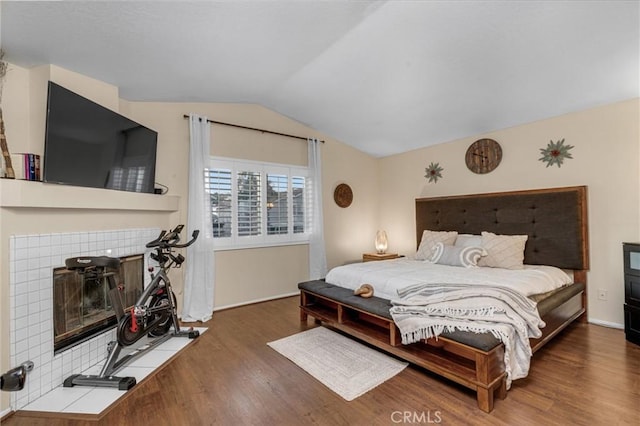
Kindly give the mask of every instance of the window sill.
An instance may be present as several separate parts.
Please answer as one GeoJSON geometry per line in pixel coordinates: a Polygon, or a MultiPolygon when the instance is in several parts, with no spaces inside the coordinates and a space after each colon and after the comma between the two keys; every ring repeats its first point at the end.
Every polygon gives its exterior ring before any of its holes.
{"type": "Polygon", "coordinates": [[[310,241],[306,240],[301,240],[299,241],[276,242],[262,243],[239,244],[231,246],[226,246],[214,247],[214,251],[224,251],[241,250],[263,248],[267,248],[284,246],[303,245],[308,245],[310,241]]]}

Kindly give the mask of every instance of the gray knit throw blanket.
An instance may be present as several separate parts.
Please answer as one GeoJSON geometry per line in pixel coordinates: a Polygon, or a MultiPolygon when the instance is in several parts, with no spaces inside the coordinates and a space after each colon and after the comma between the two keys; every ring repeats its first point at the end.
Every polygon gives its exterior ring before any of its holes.
{"type": "Polygon", "coordinates": [[[472,284],[418,284],[398,290],[399,299],[393,300],[390,312],[401,333],[402,344],[409,344],[457,330],[478,333],[490,332],[505,345],[504,363],[507,376],[507,388],[510,388],[512,380],[527,377],[532,353],[528,338],[536,338],[541,336],[540,328],[545,326],[538,313],[535,302],[512,289],[472,284]]]}

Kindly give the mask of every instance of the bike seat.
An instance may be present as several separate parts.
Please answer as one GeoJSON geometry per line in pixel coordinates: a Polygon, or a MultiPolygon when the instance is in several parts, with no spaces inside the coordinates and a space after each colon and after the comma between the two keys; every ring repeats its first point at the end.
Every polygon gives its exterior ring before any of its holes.
{"type": "Polygon", "coordinates": [[[66,268],[70,270],[84,270],[91,267],[106,268],[112,268],[117,269],[120,264],[120,259],[106,256],[80,256],[66,259],[65,262],[66,268]]]}

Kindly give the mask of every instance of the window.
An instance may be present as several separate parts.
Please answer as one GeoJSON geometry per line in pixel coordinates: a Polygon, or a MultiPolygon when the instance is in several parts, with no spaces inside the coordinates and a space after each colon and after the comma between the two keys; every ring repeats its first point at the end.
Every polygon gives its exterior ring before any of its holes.
{"type": "Polygon", "coordinates": [[[231,227],[223,224],[230,224],[232,220],[232,201],[231,197],[232,179],[232,174],[231,170],[219,169],[207,169],[205,172],[205,190],[209,193],[210,197],[213,231],[214,238],[221,237],[231,237],[231,227]]]}
{"type": "Polygon", "coordinates": [[[236,188],[237,196],[237,215],[238,235],[242,237],[245,236],[254,236],[261,235],[261,196],[260,172],[242,171],[237,174],[237,184],[236,188]]]}
{"type": "Polygon", "coordinates": [[[289,184],[289,176],[280,174],[267,174],[267,234],[272,235],[287,234],[289,229],[288,212],[289,184]]]}
{"type": "Polygon", "coordinates": [[[303,243],[308,242],[309,228],[307,211],[307,168],[303,167],[221,158],[216,157],[211,159],[210,168],[205,170],[205,190],[209,193],[214,237],[216,249],[229,249],[303,243]]]}

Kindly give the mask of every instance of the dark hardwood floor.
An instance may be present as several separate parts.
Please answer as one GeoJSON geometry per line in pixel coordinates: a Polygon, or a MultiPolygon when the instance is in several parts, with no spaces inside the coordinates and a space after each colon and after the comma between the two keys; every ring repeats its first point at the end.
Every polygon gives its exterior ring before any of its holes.
{"type": "Polygon", "coordinates": [[[265,344],[314,326],[312,319],[307,326],[301,325],[298,318],[298,298],[292,297],[218,312],[205,325],[210,329],[165,367],[138,385],[98,419],[87,417],[74,418],[18,412],[2,420],[2,425],[80,425],[84,424],[131,425],[381,425],[408,424],[553,425],[640,425],[640,347],[626,342],[622,331],[576,322],[535,355],[529,377],[515,381],[505,400],[497,400],[494,411],[488,414],[477,409],[475,393],[412,366],[380,386],[351,402],[346,401],[265,344]]]}

